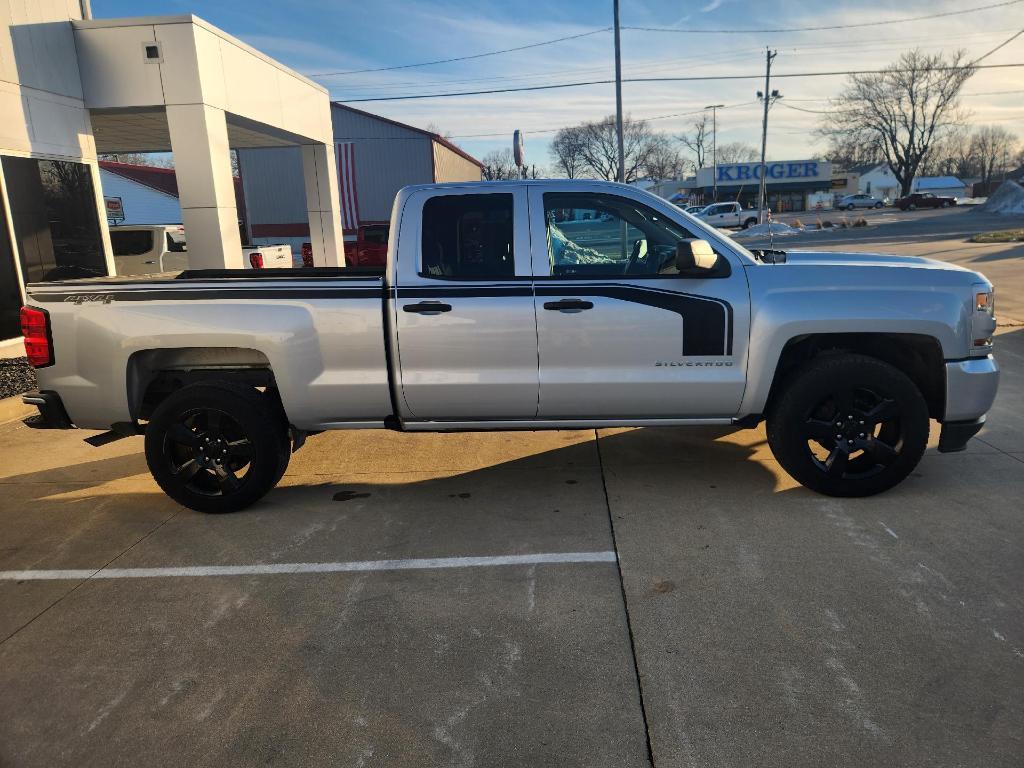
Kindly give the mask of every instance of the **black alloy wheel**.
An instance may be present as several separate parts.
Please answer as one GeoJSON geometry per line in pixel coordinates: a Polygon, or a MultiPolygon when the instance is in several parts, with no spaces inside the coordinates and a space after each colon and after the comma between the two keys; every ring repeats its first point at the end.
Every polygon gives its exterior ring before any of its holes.
{"type": "Polygon", "coordinates": [[[147,462],[153,476],[165,493],[182,505],[198,511],[214,513],[237,511],[250,505],[267,493],[282,478],[290,457],[290,443],[283,414],[274,399],[252,388],[228,382],[213,382],[186,386],[163,401],[155,410],[147,426],[145,445],[147,462]]]}
{"type": "Polygon", "coordinates": [[[252,441],[237,422],[221,410],[207,408],[187,411],[179,415],[177,420],[167,431],[163,443],[164,458],[177,480],[193,493],[212,496],[229,494],[237,491],[250,468],[253,451],[252,441]]]}
{"type": "Polygon", "coordinates": [[[867,496],[886,490],[903,480],[918,463],[927,443],[929,427],[927,404],[915,384],[901,371],[879,359],[848,353],[830,353],[814,359],[789,380],[768,417],[768,439],[774,455],[794,478],[810,489],[832,496],[867,496]]]}

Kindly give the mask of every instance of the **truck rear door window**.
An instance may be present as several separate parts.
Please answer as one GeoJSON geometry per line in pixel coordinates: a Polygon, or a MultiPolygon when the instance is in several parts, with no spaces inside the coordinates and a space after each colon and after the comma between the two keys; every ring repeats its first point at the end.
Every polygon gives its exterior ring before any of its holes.
{"type": "Polygon", "coordinates": [[[117,230],[111,229],[110,234],[111,245],[115,256],[128,256],[141,255],[147,253],[152,249],[153,241],[153,232],[149,230],[117,230]]]}
{"type": "Polygon", "coordinates": [[[422,276],[443,279],[510,279],[515,275],[513,234],[514,214],[513,194],[504,193],[466,195],[445,195],[429,198],[424,205],[422,216],[422,276]]]}

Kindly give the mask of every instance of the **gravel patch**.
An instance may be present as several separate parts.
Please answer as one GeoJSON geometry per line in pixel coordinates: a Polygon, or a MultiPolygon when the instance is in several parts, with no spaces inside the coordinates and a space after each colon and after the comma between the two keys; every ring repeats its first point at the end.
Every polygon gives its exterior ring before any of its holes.
{"type": "Polygon", "coordinates": [[[7,359],[0,359],[0,399],[18,395],[36,388],[37,383],[34,371],[28,363],[26,357],[7,359]]]}

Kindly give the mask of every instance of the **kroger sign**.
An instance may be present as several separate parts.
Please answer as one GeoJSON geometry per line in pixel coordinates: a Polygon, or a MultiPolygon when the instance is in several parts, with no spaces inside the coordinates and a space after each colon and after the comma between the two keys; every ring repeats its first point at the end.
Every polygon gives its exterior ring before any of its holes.
{"type": "MultiPolygon", "coordinates": [[[[803,161],[768,162],[765,166],[765,174],[766,184],[821,182],[827,186],[831,178],[831,164],[827,162],[809,160],[803,161]]],[[[741,164],[722,164],[717,167],[717,182],[719,186],[740,185],[754,182],[759,183],[761,176],[761,163],[743,163],[741,164]]],[[[715,168],[703,168],[698,171],[698,186],[711,187],[715,182],[715,168]]]]}

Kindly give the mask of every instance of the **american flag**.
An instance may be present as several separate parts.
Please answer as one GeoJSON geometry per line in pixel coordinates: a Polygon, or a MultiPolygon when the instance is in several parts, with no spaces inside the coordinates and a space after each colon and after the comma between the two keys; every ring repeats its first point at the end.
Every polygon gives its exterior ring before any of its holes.
{"type": "Polygon", "coordinates": [[[355,144],[350,142],[336,144],[336,151],[338,160],[341,214],[343,231],[348,232],[355,232],[359,224],[359,211],[355,172],[355,144]]]}

